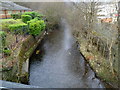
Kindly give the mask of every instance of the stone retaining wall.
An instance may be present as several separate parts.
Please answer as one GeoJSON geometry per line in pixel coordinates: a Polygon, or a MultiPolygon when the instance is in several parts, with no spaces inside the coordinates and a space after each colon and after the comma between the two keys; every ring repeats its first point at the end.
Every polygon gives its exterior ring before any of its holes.
{"type": "Polygon", "coordinates": [[[40,35],[35,38],[33,36],[29,36],[26,40],[25,39],[21,45],[21,47],[19,51],[17,59],[18,59],[18,63],[17,61],[18,65],[18,81],[22,83],[27,83],[28,82],[29,70],[29,59],[32,54],[40,42],[43,38],[45,34],[45,31],[43,31],[40,35]]]}

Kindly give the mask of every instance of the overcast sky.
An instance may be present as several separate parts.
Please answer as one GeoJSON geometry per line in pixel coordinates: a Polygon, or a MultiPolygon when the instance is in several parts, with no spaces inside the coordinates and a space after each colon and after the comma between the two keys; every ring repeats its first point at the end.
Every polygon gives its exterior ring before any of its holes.
{"type": "MultiPolygon", "coordinates": [[[[13,2],[62,2],[65,1],[66,2],[74,1],[74,2],[83,2],[84,1],[84,2],[90,2],[90,1],[93,1],[93,0],[9,0],[9,1],[13,1],[13,2]]],[[[94,0],[94,1],[100,1],[100,2],[117,2],[120,1],[120,0],[94,0]]],[[[2,0],[2,1],[6,1],[6,0],[2,0]]],[[[1,0],[0,0],[1,1],[1,0]]],[[[8,1],[8,0],[7,0],[8,1]]]]}
{"type": "MultiPolygon", "coordinates": [[[[106,2],[118,2],[120,0],[94,0],[95,1],[106,2]]],[[[93,1],[93,0],[71,0],[69,1],[80,2],[85,1],[86,2],[93,1]]]]}

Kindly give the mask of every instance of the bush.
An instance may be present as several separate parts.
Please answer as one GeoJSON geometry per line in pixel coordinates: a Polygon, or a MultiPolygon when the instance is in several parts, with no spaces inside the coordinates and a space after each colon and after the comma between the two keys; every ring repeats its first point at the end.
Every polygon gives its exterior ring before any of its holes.
{"type": "Polygon", "coordinates": [[[17,23],[17,21],[13,19],[5,19],[1,21],[1,24],[0,29],[1,27],[3,31],[5,31],[9,32],[9,28],[7,27],[11,24],[13,24],[17,23]]]}
{"type": "Polygon", "coordinates": [[[46,25],[45,24],[43,20],[40,20],[34,19],[32,20],[28,22],[27,21],[29,28],[29,33],[34,36],[36,36],[40,34],[42,30],[44,30],[46,25]]]}
{"type": "Polygon", "coordinates": [[[29,15],[21,15],[21,18],[24,23],[28,23],[26,22],[29,21],[33,18],[29,15]]]}
{"type": "Polygon", "coordinates": [[[14,19],[20,19],[21,17],[21,13],[17,13],[19,14],[11,14],[11,17],[14,19]]]}
{"type": "Polygon", "coordinates": [[[33,20],[35,17],[35,12],[26,12],[22,15],[30,15],[32,18],[33,20]]]}
{"type": "Polygon", "coordinates": [[[5,46],[6,40],[6,33],[4,31],[0,31],[0,36],[2,44],[2,46],[5,46]]]}
{"type": "Polygon", "coordinates": [[[40,19],[39,20],[43,19],[44,15],[41,14],[36,12],[36,18],[40,19]]]}
{"type": "Polygon", "coordinates": [[[32,18],[33,20],[35,17],[42,18],[43,16],[44,15],[37,13],[39,12],[26,12],[22,15],[30,15],[32,18]]]}
{"type": "Polygon", "coordinates": [[[2,18],[1,22],[0,26],[1,24],[0,28],[2,28],[2,30],[6,32],[10,32],[9,26],[11,25],[18,24],[23,24],[22,20],[20,19],[15,20],[13,19],[3,19],[2,18]]]}
{"type": "Polygon", "coordinates": [[[39,20],[40,19],[37,18],[33,19],[27,22],[28,26],[31,25],[29,24],[35,22],[39,20]]]}
{"type": "Polygon", "coordinates": [[[19,34],[20,33],[21,34],[26,33],[28,29],[28,25],[24,23],[23,24],[19,24],[9,25],[10,32],[14,33],[15,34],[19,34]]]}

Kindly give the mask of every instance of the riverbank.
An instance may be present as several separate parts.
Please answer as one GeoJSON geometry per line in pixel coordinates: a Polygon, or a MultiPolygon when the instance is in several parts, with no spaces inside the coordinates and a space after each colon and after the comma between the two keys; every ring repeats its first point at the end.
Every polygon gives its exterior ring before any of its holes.
{"type": "Polygon", "coordinates": [[[111,73],[110,69],[109,64],[106,60],[101,54],[102,53],[98,52],[96,46],[92,45],[89,43],[87,41],[85,38],[78,38],[77,40],[80,46],[80,51],[83,55],[85,58],[87,62],[96,74],[97,77],[100,78],[101,81],[103,81],[107,89],[108,88],[118,88],[118,80],[117,75],[118,77],[117,73],[113,74],[111,73]],[[89,45],[89,48],[88,46],[89,45]]]}

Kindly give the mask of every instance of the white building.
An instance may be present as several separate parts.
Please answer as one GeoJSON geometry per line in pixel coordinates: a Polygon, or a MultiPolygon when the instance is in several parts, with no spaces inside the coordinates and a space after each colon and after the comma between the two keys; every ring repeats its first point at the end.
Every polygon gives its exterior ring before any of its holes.
{"type": "Polygon", "coordinates": [[[98,19],[111,18],[112,18],[112,22],[115,22],[117,19],[117,15],[116,17],[117,13],[117,3],[104,3],[98,6],[98,14],[97,12],[98,19]]]}

